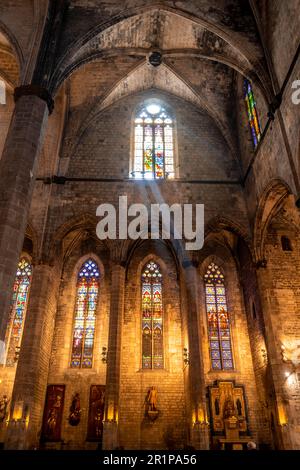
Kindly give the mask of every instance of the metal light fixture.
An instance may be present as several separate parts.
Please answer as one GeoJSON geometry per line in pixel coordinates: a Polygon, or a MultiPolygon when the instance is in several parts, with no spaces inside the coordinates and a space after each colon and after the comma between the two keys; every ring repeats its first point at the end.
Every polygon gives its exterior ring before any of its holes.
{"type": "Polygon", "coordinates": [[[107,363],[107,352],[108,352],[106,347],[102,347],[102,361],[103,363],[107,363]]]}
{"type": "Polygon", "coordinates": [[[157,67],[162,64],[162,55],[160,51],[156,50],[152,52],[149,57],[149,62],[152,66],[157,67]]]}
{"type": "Polygon", "coordinates": [[[183,351],[183,361],[185,365],[186,366],[190,364],[189,353],[187,348],[184,348],[183,351]]]}

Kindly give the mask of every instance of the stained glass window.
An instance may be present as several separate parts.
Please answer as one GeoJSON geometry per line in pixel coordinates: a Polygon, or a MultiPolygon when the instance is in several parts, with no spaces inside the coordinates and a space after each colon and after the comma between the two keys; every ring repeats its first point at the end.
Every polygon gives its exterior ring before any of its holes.
{"type": "Polygon", "coordinates": [[[140,110],[137,114],[135,121],[135,136],[134,159],[134,167],[132,173],[133,178],[157,179],[168,178],[174,178],[174,159],[173,120],[168,114],[165,109],[158,104],[152,103],[140,110]]]}
{"type": "Polygon", "coordinates": [[[98,265],[93,259],[88,259],[82,266],[78,273],[77,290],[75,312],[75,317],[72,348],[71,365],[72,368],[91,368],[93,360],[93,352],[95,328],[96,312],[98,297],[99,283],[100,275],[98,265]]]}
{"type": "Polygon", "coordinates": [[[6,343],[8,346],[6,360],[6,365],[11,367],[17,362],[21,343],[25,319],[32,273],[32,267],[28,260],[22,258],[19,262],[14,283],[10,317],[9,325],[8,325],[6,337],[6,343]]]}
{"type": "Polygon", "coordinates": [[[244,96],[246,104],[249,124],[250,126],[254,147],[256,148],[261,138],[261,128],[255,101],[253,90],[250,82],[246,78],[244,81],[244,96]]]}
{"type": "Polygon", "coordinates": [[[224,276],[218,266],[211,262],[204,277],[206,294],[206,305],[208,321],[208,328],[210,353],[212,369],[219,370],[224,370],[233,369],[233,363],[230,328],[230,320],[227,308],[226,293],[224,282],[224,276]]]}
{"type": "Polygon", "coordinates": [[[146,264],[142,273],[142,369],[159,369],[163,368],[163,314],[162,291],[162,276],[159,265],[152,261],[146,264]]]}

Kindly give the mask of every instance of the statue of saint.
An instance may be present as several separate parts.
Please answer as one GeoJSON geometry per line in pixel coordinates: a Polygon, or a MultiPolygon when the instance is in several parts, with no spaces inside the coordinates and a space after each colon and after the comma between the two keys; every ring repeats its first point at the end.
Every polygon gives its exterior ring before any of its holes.
{"type": "Polygon", "coordinates": [[[228,419],[234,417],[235,417],[235,410],[234,403],[232,399],[233,398],[228,397],[225,402],[224,407],[224,419],[228,419]]]}
{"type": "Polygon", "coordinates": [[[80,400],[79,393],[76,393],[73,398],[72,401],[70,409],[69,421],[70,425],[74,426],[78,425],[80,421],[81,409],[80,404],[80,400]]]}
{"type": "Polygon", "coordinates": [[[148,394],[146,400],[146,402],[148,406],[148,411],[157,411],[157,391],[155,387],[153,386],[149,389],[148,394]]]}
{"type": "Polygon", "coordinates": [[[238,416],[242,416],[242,404],[240,399],[238,398],[236,401],[236,405],[238,413],[238,416]]]}

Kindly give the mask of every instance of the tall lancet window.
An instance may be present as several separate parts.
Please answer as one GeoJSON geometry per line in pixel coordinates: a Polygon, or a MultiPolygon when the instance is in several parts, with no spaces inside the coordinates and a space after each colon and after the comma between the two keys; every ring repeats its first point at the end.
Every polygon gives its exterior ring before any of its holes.
{"type": "Polygon", "coordinates": [[[224,276],[219,268],[216,264],[211,263],[204,277],[206,293],[206,306],[208,322],[208,329],[211,363],[212,369],[219,370],[224,370],[233,369],[233,362],[230,327],[230,320],[227,307],[226,294],[226,289],[224,283],[224,276]]]}
{"type": "Polygon", "coordinates": [[[159,369],[163,368],[163,313],[162,290],[162,275],[159,265],[152,261],[150,261],[144,268],[142,274],[142,369],[159,369]]]}
{"type": "Polygon", "coordinates": [[[175,177],[174,168],[174,123],[172,118],[162,106],[158,102],[153,101],[138,111],[135,120],[134,155],[134,162],[132,176],[139,179],[143,178],[148,179],[162,179],[167,178],[171,179],[175,177]]]}
{"type": "Polygon", "coordinates": [[[244,81],[244,96],[246,104],[248,119],[254,146],[256,148],[261,138],[262,133],[261,131],[261,127],[256,106],[256,103],[251,83],[246,79],[244,81]]]}
{"type": "Polygon", "coordinates": [[[96,315],[96,311],[98,299],[99,283],[100,275],[98,265],[93,259],[89,259],[81,267],[78,274],[75,313],[71,362],[71,368],[91,368],[93,361],[93,353],[96,315]]]}
{"type": "Polygon", "coordinates": [[[6,360],[6,366],[13,366],[18,360],[21,343],[25,320],[27,306],[32,273],[32,266],[26,258],[22,258],[18,265],[13,290],[10,319],[6,336],[6,343],[8,346],[6,360]]]}

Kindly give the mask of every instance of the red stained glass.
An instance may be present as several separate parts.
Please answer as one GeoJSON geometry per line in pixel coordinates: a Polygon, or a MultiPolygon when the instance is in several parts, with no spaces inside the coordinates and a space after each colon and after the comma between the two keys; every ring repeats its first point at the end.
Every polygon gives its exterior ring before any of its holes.
{"type": "Polygon", "coordinates": [[[100,276],[99,269],[96,262],[90,259],[84,263],[80,270],[78,275],[77,290],[75,313],[75,318],[72,349],[71,364],[70,364],[72,368],[92,368],[95,325],[97,304],[98,300],[99,280],[100,276]]]}
{"type": "Polygon", "coordinates": [[[233,362],[231,342],[229,315],[227,311],[226,292],[224,284],[224,276],[218,266],[211,262],[204,277],[206,293],[206,303],[208,322],[208,328],[211,360],[212,368],[216,370],[220,370],[233,369],[233,362]]]}
{"type": "Polygon", "coordinates": [[[163,368],[163,314],[162,291],[162,277],[159,266],[151,260],[145,267],[142,274],[142,369],[156,369],[163,368]]]}

